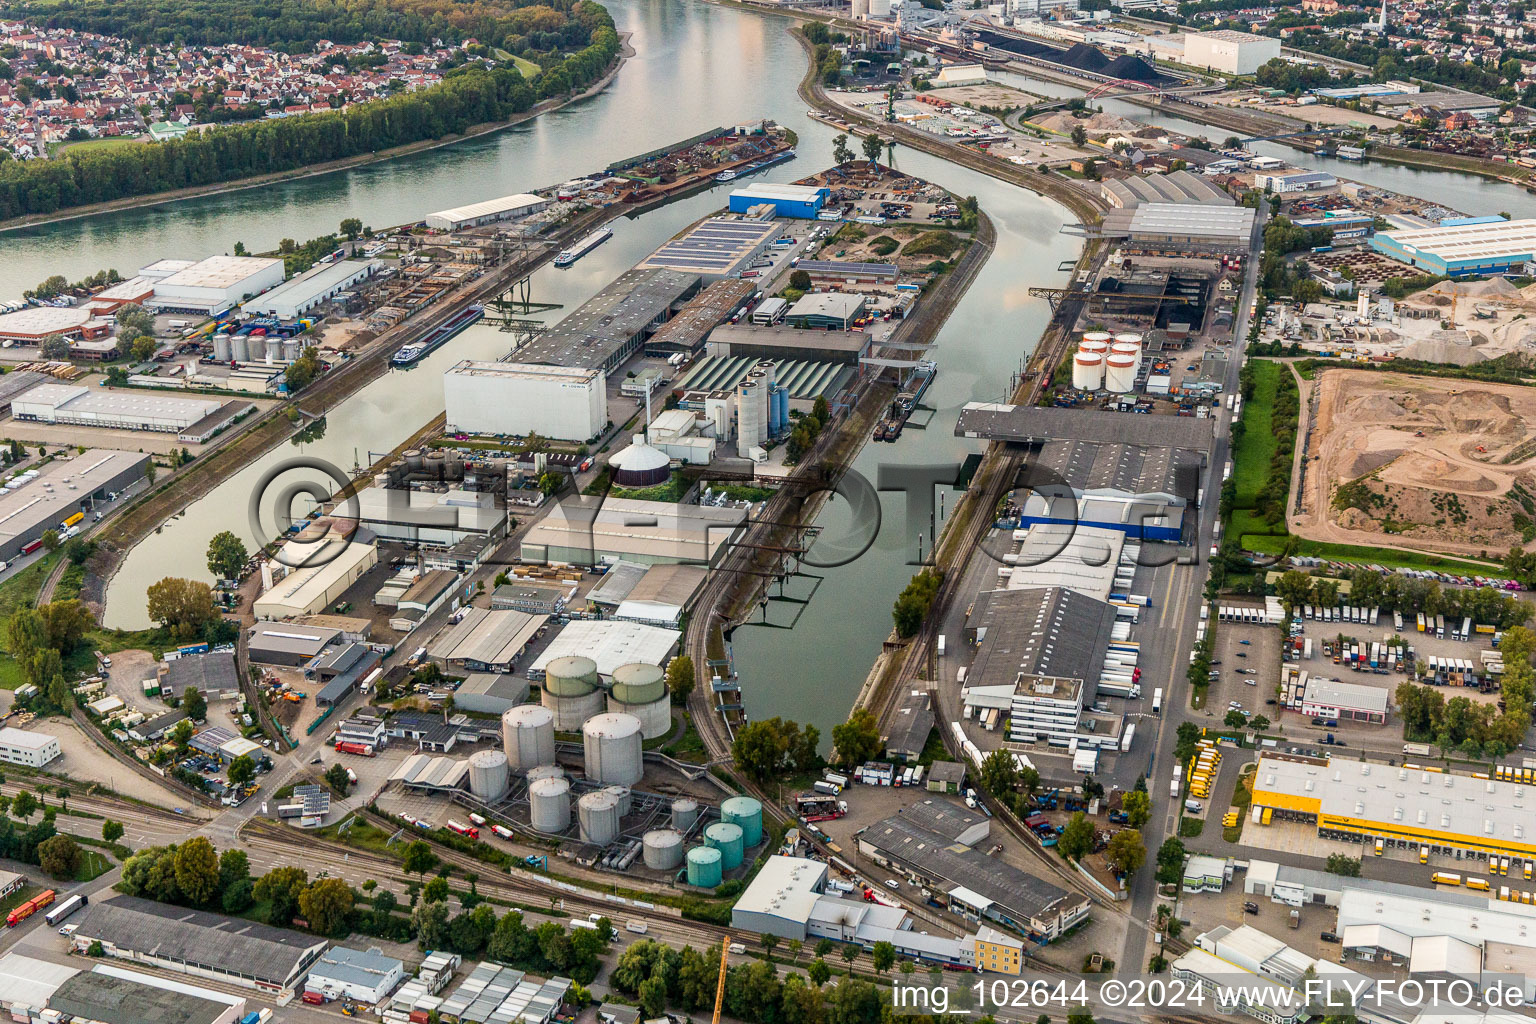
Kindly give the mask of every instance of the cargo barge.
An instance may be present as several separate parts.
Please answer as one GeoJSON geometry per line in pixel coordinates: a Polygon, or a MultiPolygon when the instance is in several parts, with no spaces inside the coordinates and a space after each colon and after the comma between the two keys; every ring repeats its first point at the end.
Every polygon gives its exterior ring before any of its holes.
{"type": "Polygon", "coordinates": [[[421,340],[402,346],[391,359],[391,365],[398,367],[408,367],[430,354],[464,329],[482,318],[484,314],[484,307],[479,304],[471,304],[444,323],[433,330],[421,340]]]}
{"type": "Polygon", "coordinates": [[[715,181],[721,183],[729,182],[795,158],[797,152],[792,147],[781,151],[761,160],[755,161],[738,168],[724,170],[715,176],[715,181]]]}
{"type": "Polygon", "coordinates": [[[553,261],[554,266],[563,268],[571,265],[612,236],[612,230],[605,226],[587,235],[569,249],[562,250],[553,261]]]}
{"type": "Polygon", "coordinates": [[[919,403],[936,374],[936,363],[924,360],[918,364],[906,388],[893,399],[888,414],[876,427],[872,436],[872,440],[893,442],[898,439],[907,421],[919,403]]]}

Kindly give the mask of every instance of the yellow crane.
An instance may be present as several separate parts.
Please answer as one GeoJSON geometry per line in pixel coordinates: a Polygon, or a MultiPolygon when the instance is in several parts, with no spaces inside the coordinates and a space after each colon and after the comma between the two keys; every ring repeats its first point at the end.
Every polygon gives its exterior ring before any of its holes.
{"type": "Polygon", "coordinates": [[[730,937],[726,936],[722,941],[722,946],[719,977],[712,1020],[712,1024],[720,1024],[728,966],[728,957],[730,949],[730,937]]]}

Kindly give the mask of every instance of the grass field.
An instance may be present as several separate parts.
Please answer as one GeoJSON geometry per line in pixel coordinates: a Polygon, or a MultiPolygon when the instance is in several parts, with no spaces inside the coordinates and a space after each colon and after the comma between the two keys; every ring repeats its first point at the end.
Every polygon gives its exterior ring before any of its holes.
{"type": "Polygon", "coordinates": [[[510,54],[505,51],[498,49],[496,53],[499,59],[512,61],[524,78],[530,80],[542,73],[542,68],[537,64],[523,57],[510,54]]]}
{"type": "Polygon", "coordinates": [[[1252,398],[1243,403],[1243,434],[1240,442],[1234,449],[1235,509],[1251,509],[1267,476],[1271,456],[1277,446],[1273,431],[1273,405],[1280,376],[1286,370],[1278,363],[1267,360],[1253,360],[1250,364],[1255,382],[1252,398]]]}
{"type": "Polygon", "coordinates": [[[124,138],[110,138],[88,139],[61,143],[51,150],[51,154],[56,156],[68,151],[83,154],[89,152],[105,151],[145,144],[145,137],[124,138]]]}
{"type": "MultiPolygon", "coordinates": [[[[1363,546],[1334,544],[1296,538],[1293,549],[1294,554],[1344,561],[1367,562],[1390,568],[1429,569],[1478,574],[1484,574],[1497,567],[1488,563],[1479,563],[1453,559],[1426,553],[1422,554],[1363,546]]],[[[1276,535],[1244,534],[1241,542],[1245,549],[1264,554],[1279,554],[1291,538],[1288,534],[1276,535]]]]}

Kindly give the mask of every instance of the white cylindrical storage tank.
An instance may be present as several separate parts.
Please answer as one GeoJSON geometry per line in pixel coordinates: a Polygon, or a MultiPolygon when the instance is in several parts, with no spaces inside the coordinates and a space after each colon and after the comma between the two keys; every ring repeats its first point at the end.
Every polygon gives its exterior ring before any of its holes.
{"type": "Polygon", "coordinates": [[[555,761],[555,713],[540,704],[524,704],[506,711],[502,717],[503,750],[510,765],[518,771],[526,771],[540,765],[552,765],[555,761]]]}
{"type": "Polygon", "coordinates": [[[1131,392],[1134,387],[1135,377],[1139,361],[1132,356],[1121,354],[1113,354],[1106,362],[1105,389],[1113,393],[1122,394],[1131,392]]]}
{"type": "Polygon", "coordinates": [[[565,778],[565,770],[557,764],[553,763],[537,766],[527,771],[526,778],[530,787],[539,780],[551,778],[565,778]]]}
{"type": "Polygon", "coordinates": [[[555,731],[572,732],[579,730],[587,719],[603,712],[604,698],[595,661],[581,656],[568,656],[552,660],[547,668],[541,694],[541,704],[553,712],[555,731]]]}
{"type": "Polygon", "coordinates": [[[1102,354],[1078,352],[1074,358],[1072,381],[1074,389],[1082,391],[1097,391],[1103,387],[1105,358],[1102,354]]]}
{"type": "Polygon", "coordinates": [[[1110,343],[1106,341],[1089,341],[1085,340],[1080,345],[1078,351],[1087,354],[1095,354],[1106,357],[1110,349],[1110,343]]]}
{"type": "Polygon", "coordinates": [[[646,833],[643,838],[643,860],[648,869],[663,871],[674,870],[682,865],[684,854],[683,838],[679,833],[670,829],[656,829],[646,833]]]}
{"type": "Polygon", "coordinates": [[[684,797],[674,800],[671,806],[671,823],[673,828],[682,832],[688,832],[698,821],[700,814],[699,804],[693,799],[684,797]]]}
{"type": "Polygon", "coordinates": [[[869,13],[871,17],[878,18],[885,18],[890,16],[891,12],[891,4],[890,0],[869,0],[869,13]]]}
{"type": "Polygon", "coordinates": [[[643,739],[648,740],[664,736],[671,728],[671,703],[663,670],[658,666],[641,663],[619,666],[613,673],[607,699],[607,711],[631,714],[641,721],[643,739]]]}
{"type": "Polygon", "coordinates": [[[851,0],[851,15],[854,20],[858,20],[869,17],[869,0],[851,0]]]}
{"type": "Polygon", "coordinates": [[[227,363],[232,357],[232,346],[230,336],[226,334],[216,334],[213,338],[213,354],[216,361],[227,363]]]}
{"type": "Polygon", "coordinates": [[[639,782],[642,776],[642,736],[640,719],[625,713],[606,713],[593,716],[582,726],[586,774],[589,779],[607,785],[631,786],[639,782]]]}
{"type": "Polygon", "coordinates": [[[282,356],[283,360],[289,362],[296,361],[302,353],[303,345],[303,341],[297,337],[282,340],[282,356]]]}
{"type": "Polygon", "coordinates": [[[1110,355],[1126,355],[1139,358],[1140,352],[1140,347],[1136,345],[1122,342],[1116,342],[1110,348],[1110,355]]]}
{"type": "Polygon", "coordinates": [[[738,454],[743,457],[748,457],[750,448],[762,445],[765,437],[766,427],[763,405],[758,396],[759,384],[751,379],[740,382],[737,389],[737,408],[738,454]]]}
{"type": "Polygon", "coordinates": [[[532,783],[529,788],[530,814],[530,824],[535,830],[548,833],[562,832],[570,826],[570,782],[563,778],[542,778],[532,783]]]}
{"type": "Polygon", "coordinates": [[[470,791],[474,796],[487,803],[499,801],[506,793],[509,787],[509,770],[507,756],[498,750],[489,749],[476,752],[469,757],[469,777],[470,791]]]}
{"type": "Polygon", "coordinates": [[[1134,345],[1140,348],[1143,342],[1143,337],[1140,333],[1134,332],[1119,332],[1112,337],[1115,344],[1129,344],[1134,345]]]}
{"type": "Polygon", "coordinates": [[[620,820],[617,798],[606,789],[585,793],[578,799],[578,816],[581,841],[600,846],[608,846],[619,836],[620,820]]]}
{"type": "Polygon", "coordinates": [[[1103,331],[1092,331],[1083,333],[1081,341],[1083,345],[1092,344],[1102,344],[1107,347],[1111,343],[1113,335],[1109,332],[1103,331]]]}
{"type": "Polygon", "coordinates": [[[238,362],[244,362],[249,361],[250,346],[247,335],[234,335],[231,339],[231,359],[238,362]]]}
{"type": "Polygon", "coordinates": [[[604,786],[604,791],[612,794],[618,802],[619,812],[621,817],[629,814],[632,808],[632,791],[628,786],[616,785],[604,786]]]}

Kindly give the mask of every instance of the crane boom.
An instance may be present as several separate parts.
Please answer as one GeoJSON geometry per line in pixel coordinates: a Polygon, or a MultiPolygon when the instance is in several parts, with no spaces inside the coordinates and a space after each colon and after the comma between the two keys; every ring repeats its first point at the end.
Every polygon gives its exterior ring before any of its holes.
{"type": "Polygon", "coordinates": [[[728,966],[728,959],[730,943],[730,937],[726,936],[722,941],[722,947],[720,963],[720,968],[712,1020],[712,1024],[720,1024],[728,966]]]}

